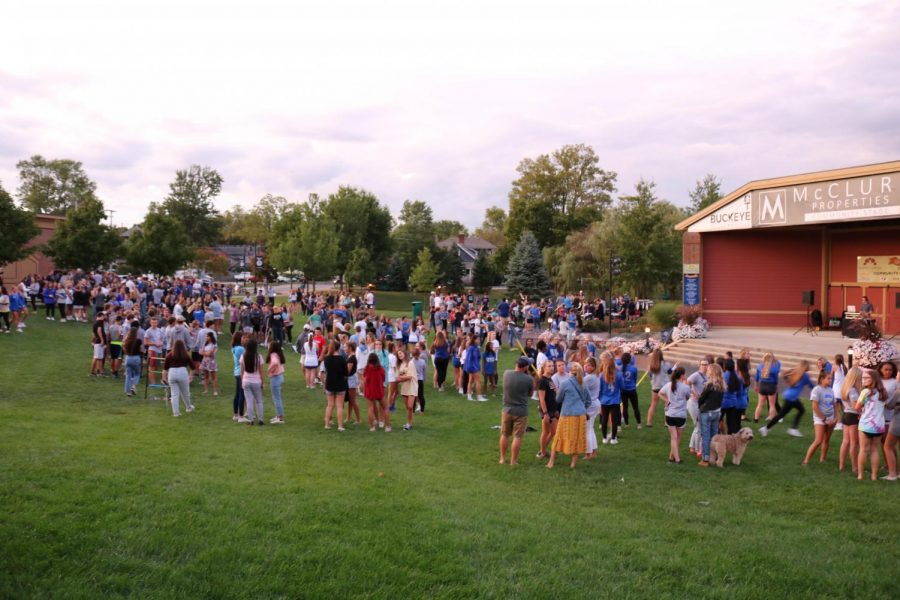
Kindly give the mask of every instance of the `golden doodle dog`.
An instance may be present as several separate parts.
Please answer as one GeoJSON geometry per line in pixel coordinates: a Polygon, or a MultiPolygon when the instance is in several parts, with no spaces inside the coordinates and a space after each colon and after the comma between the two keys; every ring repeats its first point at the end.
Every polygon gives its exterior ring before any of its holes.
{"type": "Polygon", "coordinates": [[[752,429],[748,427],[744,427],[734,434],[719,434],[714,436],[711,441],[710,452],[710,462],[715,464],[720,468],[724,466],[724,462],[727,451],[732,453],[732,461],[734,465],[740,465],[743,456],[749,443],[754,437],[752,429]]]}

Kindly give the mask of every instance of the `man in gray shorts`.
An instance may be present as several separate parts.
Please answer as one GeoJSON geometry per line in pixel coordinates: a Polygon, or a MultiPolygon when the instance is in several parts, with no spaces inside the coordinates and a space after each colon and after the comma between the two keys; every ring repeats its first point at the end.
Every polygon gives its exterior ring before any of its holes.
{"type": "Polygon", "coordinates": [[[531,360],[523,356],[517,359],[514,371],[505,371],[503,379],[503,404],[499,450],[500,454],[499,463],[504,465],[506,461],[506,454],[509,443],[509,436],[513,435],[510,463],[511,467],[517,464],[520,449],[527,425],[528,402],[534,390],[533,378],[527,372],[531,365],[531,360]]]}

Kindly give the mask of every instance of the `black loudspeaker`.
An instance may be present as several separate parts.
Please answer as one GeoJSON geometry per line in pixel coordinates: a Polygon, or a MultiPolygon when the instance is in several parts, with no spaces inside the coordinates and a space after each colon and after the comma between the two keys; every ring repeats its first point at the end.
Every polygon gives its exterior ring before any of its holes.
{"type": "Polygon", "coordinates": [[[824,324],[822,314],[820,310],[816,309],[810,313],[810,326],[817,328],[822,328],[824,324]]]}
{"type": "Polygon", "coordinates": [[[895,308],[900,309],[900,293],[896,293],[895,296],[895,308]]]}
{"type": "Polygon", "coordinates": [[[815,293],[814,290],[802,291],[802,301],[804,305],[809,306],[813,306],[815,303],[815,293]]]}

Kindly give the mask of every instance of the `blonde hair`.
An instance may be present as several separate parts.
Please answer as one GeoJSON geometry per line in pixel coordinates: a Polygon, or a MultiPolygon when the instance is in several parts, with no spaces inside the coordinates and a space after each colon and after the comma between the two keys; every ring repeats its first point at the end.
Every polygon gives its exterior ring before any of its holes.
{"type": "Polygon", "coordinates": [[[763,378],[769,377],[770,371],[775,361],[774,355],[770,352],[766,352],[763,357],[763,366],[761,374],[763,378]]]}
{"type": "Polygon", "coordinates": [[[858,367],[852,367],[847,372],[841,388],[841,398],[844,400],[849,400],[849,391],[854,388],[858,393],[861,389],[861,382],[862,370],[858,367]]]}
{"type": "Polygon", "coordinates": [[[715,363],[709,365],[707,373],[707,385],[718,391],[723,391],[725,387],[722,367],[715,363]]]}
{"type": "Polygon", "coordinates": [[[663,360],[663,354],[661,349],[657,349],[652,352],[650,356],[649,366],[648,371],[653,374],[657,374],[660,372],[663,360]]]}
{"type": "Polygon", "coordinates": [[[571,363],[569,368],[571,377],[573,377],[578,381],[579,385],[583,384],[583,369],[581,365],[576,362],[571,363]]]}
{"type": "Polygon", "coordinates": [[[617,371],[613,356],[608,350],[601,355],[600,374],[609,386],[615,382],[617,371]]]}
{"type": "Polygon", "coordinates": [[[798,383],[802,378],[804,374],[808,371],[810,366],[808,361],[804,360],[801,360],[796,367],[789,372],[786,376],[787,382],[792,386],[798,383]]]}

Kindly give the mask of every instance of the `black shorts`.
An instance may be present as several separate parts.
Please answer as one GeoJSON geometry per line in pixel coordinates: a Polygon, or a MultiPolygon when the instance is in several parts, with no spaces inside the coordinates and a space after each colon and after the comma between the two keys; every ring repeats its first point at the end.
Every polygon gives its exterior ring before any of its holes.
{"type": "Polygon", "coordinates": [[[665,421],[667,426],[673,427],[680,428],[684,427],[686,422],[686,418],[681,418],[675,417],[665,416],[665,421]]]}
{"type": "Polygon", "coordinates": [[[869,438],[877,438],[881,437],[884,433],[878,433],[862,432],[869,438]]]}
{"type": "Polygon", "coordinates": [[[777,386],[775,383],[767,382],[760,382],[759,387],[759,395],[770,396],[776,394],[777,390],[777,386]]]}
{"type": "Polygon", "coordinates": [[[110,344],[110,358],[114,360],[120,359],[122,355],[123,347],[117,344],[110,344]]]}
{"type": "Polygon", "coordinates": [[[198,352],[193,352],[192,351],[191,356],[193,362],[198,363],[202,361],[202,355],[198,352]]]}
{"type": "Polygon", "coordinates": [[[859,415],[857,414],[845,412],[842,417],[841,421],[843,425],[848,426],[857,426],[859,422],[859,415]]]}

